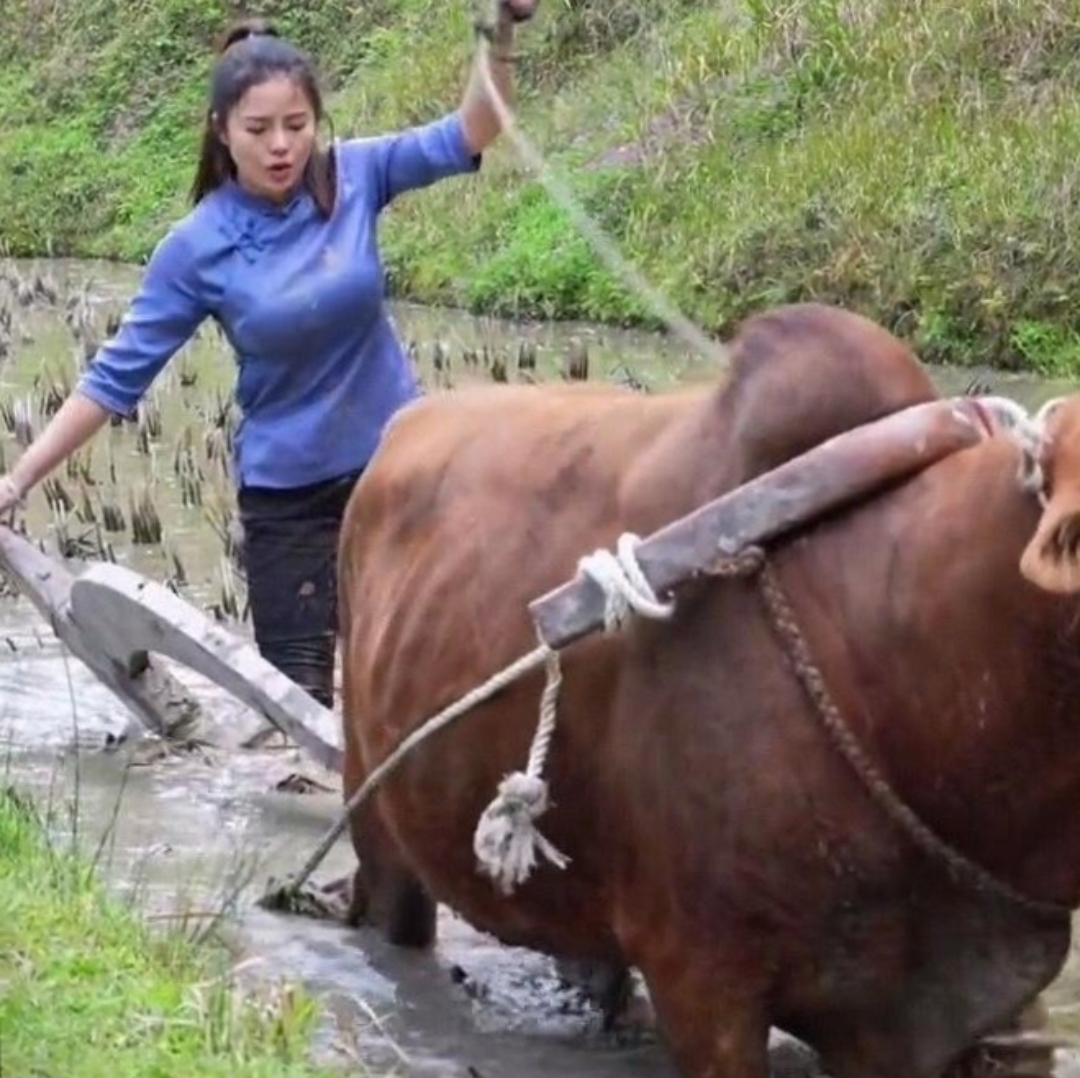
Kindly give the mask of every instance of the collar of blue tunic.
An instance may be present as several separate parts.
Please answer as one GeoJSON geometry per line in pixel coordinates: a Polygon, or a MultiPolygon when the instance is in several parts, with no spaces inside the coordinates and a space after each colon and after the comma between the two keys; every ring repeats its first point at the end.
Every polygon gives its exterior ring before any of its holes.
{"type": "Polygon", "coordinates": [[[230,202],[243,209],[273,217],[288,216],[311,197],[306,184],[303,180],[286,200],[276,201],[250,191],[243,187],[234,179],[230,178],[222,186],[222,191],[230,202]]]}
{"type": "Polygon", "coordinates": [[[225,211],[221,226],[232,238],[243,257],[249,262],[253,262],[282,234],[282,230],[289,232],[306,220],[313,210],[313,199],[306,184],[302,184],[286,199],[278,202],[245,189],[234,179],[228,179],[220,189],[220,203],[225,211]]]}

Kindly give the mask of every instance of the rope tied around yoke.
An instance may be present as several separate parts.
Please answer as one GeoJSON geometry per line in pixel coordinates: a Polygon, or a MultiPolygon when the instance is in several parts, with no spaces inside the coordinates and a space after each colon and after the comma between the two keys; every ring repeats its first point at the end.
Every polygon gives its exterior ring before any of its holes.
{"type": "MultiPolygon", "coordinates": [[[[481,871],[491,877],[505,895],[529,877],[538,862],[538,853],[560,868],[564,869],[570,860],[536,829],[535,821],[549,808],[549,787],[542,775],[557,724],[557,704],[562,675],[559,652],[550,649],[546,661],[546,679],[540,706],[540,719],[531,745],[525,770],[511,773],[500,782],[497,795],[481,816],[474,836],[474,850],[481,871]]],[[[668,619],[675,612],[675,602],[659,600],[636,559],[640,537],[628,532],[618,538],[615,553],[602,548],[580,559],[577,571],[593,580],[605,594],[605,631],[612,632],[622,627],[631,613],[655,619],[668,619]]]]}
{"type": "Polygon", "coordinates": [[[636,552],[641,540],[637,535],[627,532],[618,538],[615,552],[602,548],[579,560],[578,571],[590,578],[603,590],[605,597],[605,631],[610,632],[622,627],[631,612],[647,618],[664,620],[671,617],[675,609],[674,601],[659,601],[638,562],[636,552]]]}

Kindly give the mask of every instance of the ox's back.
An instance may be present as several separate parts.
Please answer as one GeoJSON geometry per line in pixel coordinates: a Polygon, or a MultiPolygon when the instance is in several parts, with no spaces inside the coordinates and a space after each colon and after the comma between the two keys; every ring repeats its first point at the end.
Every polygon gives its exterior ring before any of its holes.
{"type": "MultiPolygon", "coordinates": [[[[423,650],[440,658],[422,665],[444,669],[455,688],[424,686],[429,700],[464,690],[534,643],[525,606],[529,600],[574,574],[577,558],[598,545],[609,544],[628,523],[619,506],[621,477],[670,427],[693,422],[708,393],[707,389],[652,396],[614,387],[575,386],[551,388],[493,386],[430,397],[407,408],[394,419],[373,462],[358,484],[343,523],[341,550],[341,601],[354,634],[364,637],[365,660],[381,670],[379,698],[367,703],[384,711],[393,706],[384,693],[411,692],[416,680],[397,676],[417,664],[423,650]]],[[[393,724],[421,718],[409,709],[393,724]]]]}
{"type": "Polygon", "coordinates": [[[646,396],[612,386],[483,387],[436,395],[413,404],[393,419],[373,460],[358,484],[344,522],[341,551],[343,602],[370,624],[380,624],[379,638],[399,627],[391,650],[429,623],[431,607],[450,610],[457,624],[504,645],[480,645],[485,664],[530,640],[525,603],[573,574],[578,558],[599,546],[610,546],[622,530],[649,532],[840,431],[937,395],[930,380],[907,347],[866,318],[809,303],[782,309],[751,319],[732,343],[730,375],[719,385],[646,396]],[[411,620],[406,581],[418,588],[418,621],[411,620]]]}

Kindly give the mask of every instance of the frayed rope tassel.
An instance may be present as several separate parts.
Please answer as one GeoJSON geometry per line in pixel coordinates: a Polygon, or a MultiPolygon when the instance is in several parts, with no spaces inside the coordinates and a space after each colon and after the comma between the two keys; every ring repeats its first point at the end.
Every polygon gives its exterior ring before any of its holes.
{"type": "Polygon", "coordinates": [[[500,783],[497,795],[481,816],[474,837],[474,848],[480,871],[493,879],[502,893],[508,895],[521,883],[527,880],[538,863],[538,853],[562,870],[571,861],[537,830],[535,822],[549,807],[548,785],[542,774],[556,722],[557,699],[562,677],[557,651],[551,651],[546,660],[547,677],[541,701],[541,717],[530,751],[526,770],[509,774],[500,783]]]}

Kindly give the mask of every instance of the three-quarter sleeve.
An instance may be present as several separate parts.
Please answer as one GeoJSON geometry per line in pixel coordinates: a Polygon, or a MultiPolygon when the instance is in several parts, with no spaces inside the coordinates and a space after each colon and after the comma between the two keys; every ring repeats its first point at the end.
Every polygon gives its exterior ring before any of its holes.
{"type": "Polygon", "coordinates": [[[147,264],[137,291],[114,336],[102,345],[77,384],[77,390],[110,411],[130,416],[158,373],[194,333],[208,313],[199,284],[196,260],[189,239],[174,229],[160,241],[147,264]]]}
{"type": "Polygon", "coordinates": [[[472,153],[466,142],[460,113],[455,111],[428,123],[409,127],[393,133],[345,140],[339,146],[340,159],[346,178],[360,181],[371,193],[376,209],[381,209],[402,193],[427,186],[442,178],[478,171],[483,155],[472,153]]]}

